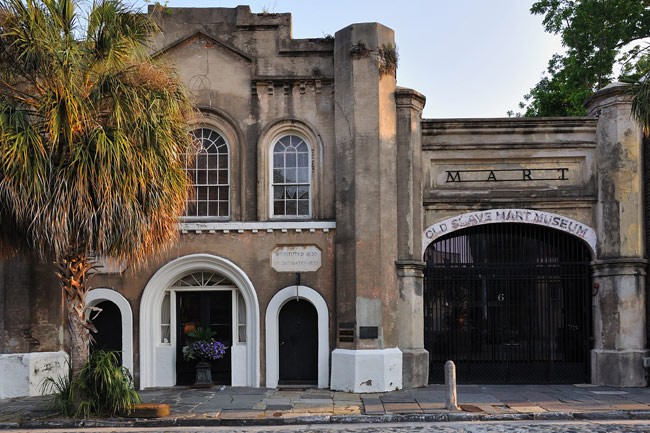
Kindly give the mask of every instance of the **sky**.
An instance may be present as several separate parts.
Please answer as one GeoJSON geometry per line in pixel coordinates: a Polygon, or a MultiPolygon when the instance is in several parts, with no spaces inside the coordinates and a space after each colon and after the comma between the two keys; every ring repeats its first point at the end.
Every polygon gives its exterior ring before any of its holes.
{"type": "MultiPolygon", "coordinates": [[[[541,16],[534,16],[528,11],[535,0],[320,0],[238,0],[169,0],[159,2],[171,7],[234,7],[240,4],[248,4],[253,12],[292,13],[292,30],[294,38],[313,38],[331,35],[350,24],[362,22],[380,22],[394,30],[399,57],[397,76],[398,86],[413,88],[427,97],[423,118],[506,117],[508,110],[518,111],[518,104],[541,77],[551,56],[563,50],[559,37],[544,32],[541,16]]],[[[138,0],[140,5],[144,5],[144,0],[138,0]]]]}

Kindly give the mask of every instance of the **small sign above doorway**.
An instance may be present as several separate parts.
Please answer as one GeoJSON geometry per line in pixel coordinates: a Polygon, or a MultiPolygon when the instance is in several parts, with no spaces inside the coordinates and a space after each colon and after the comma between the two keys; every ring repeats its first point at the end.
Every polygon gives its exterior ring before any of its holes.
{"type": "Polygon", "coordinates": [[[271,258],[271,265],[277,272],[293,272],[297,273],[304,272],[316,272],[322,265],[321,251],[316,245],[307,245],[305,246],[283,246],[277,247],[272,251],[271,258]]]}

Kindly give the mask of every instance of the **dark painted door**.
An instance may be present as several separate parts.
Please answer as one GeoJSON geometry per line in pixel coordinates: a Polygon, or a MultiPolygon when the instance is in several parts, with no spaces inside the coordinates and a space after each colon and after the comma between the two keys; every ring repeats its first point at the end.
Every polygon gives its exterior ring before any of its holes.
{"type": "Polygon", "coordinates": [[[93,334],[94,342],[91,346],[91,351],[101,350],[117,352],[118,356],[121,362],[122,340],[122,320],[121,313],[118,306],[114,303],[110,301],[103,301],[96,305],[96,307],[102,309],[96,317],[94,311],[92,314],[92,321],[98,332],[93,334]]]}
{"type": "Polygon", "coordinates": [[[316,384],[318,375],[318,336],[317,311],[311,303],[305,300],[293,300],[286,303],[280,311],[279,318],[279,384],[316,384]]]}
{"type": "Polygon", "coordinates": [[[197,361],[184,361],[181,348],[189,343],[186,334],[199,327],[209,328],[216,333],[215,339],[222,342],[228,347],[224,358],[211,362],[212,368],[212,379],[215,384],[231,385],[231,356],[232,336],[232,291],[202,291],[198,292],[189,291],[176,293],[177,311],[177,359],[176,363],[177,385],[192,385],[195,380],[195,368],[197,361]]]}

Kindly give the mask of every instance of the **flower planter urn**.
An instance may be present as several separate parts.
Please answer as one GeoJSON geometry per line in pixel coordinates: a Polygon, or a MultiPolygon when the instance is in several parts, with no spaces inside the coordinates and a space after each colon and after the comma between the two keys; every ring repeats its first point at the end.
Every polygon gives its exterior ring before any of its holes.
{"type": "Polygon", "coordinates": [[[214,385],[212,381],[211,372],[211,363],[204,361],[200,361],[196,366],[196,374],[195,383],[191,386],[194,388],[208,388],[214,385]]]}

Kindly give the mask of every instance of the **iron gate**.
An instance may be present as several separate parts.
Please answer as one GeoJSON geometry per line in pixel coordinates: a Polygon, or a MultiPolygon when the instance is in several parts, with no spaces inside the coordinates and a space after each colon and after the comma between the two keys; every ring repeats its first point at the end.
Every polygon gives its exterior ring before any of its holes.
{"type": "Polygon", "coordinates": [[[580,383],[589,381],[589,352],[591,348],[591,314],[590,253],[581,241],[561,231],[533,225],[500,223],[472,227],[455,232],[432,243],[425,252],[425,345],[430,355],[430,383],[444,383],[443,365],[449,359],[456,363],[458,381],[466,383],[580,383]]]}

